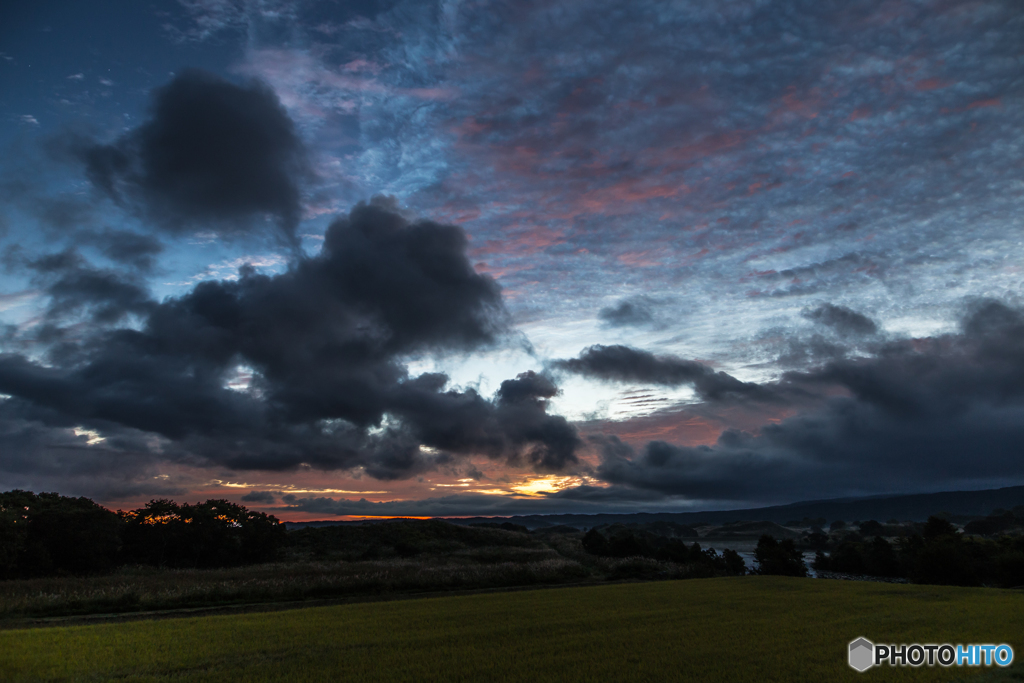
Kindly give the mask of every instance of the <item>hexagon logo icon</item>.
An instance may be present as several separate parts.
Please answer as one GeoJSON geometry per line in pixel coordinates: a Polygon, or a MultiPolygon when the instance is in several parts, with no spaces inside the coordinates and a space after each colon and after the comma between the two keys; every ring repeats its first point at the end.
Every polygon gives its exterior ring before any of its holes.
{"type": "Polygon", "coordinates": [[[874,647],[873,643],[862,637],[861,637],[849,643],[848,663],[851,667],[859,672],[863,672],[873,666],[874,652],[874,647]]]}

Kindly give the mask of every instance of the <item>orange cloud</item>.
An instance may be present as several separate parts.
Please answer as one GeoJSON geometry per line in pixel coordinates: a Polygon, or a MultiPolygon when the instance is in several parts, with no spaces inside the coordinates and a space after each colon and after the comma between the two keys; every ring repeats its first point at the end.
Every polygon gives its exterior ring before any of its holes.
{"type": "Polygon", "coordinates": [[[854,121],[865,118],[871,115],[871,110],[867,107],[862,107],[853,111],[849,117],[848,121],[854,121]]]}
{"type": "Polygon", "coordinates": [[[542,226],[515,227],[506,232],[506,236],[501,239],[488,240],[478,247],[474,246],[470,251],[474,258],[481,258],[485,256],[496,255],[507,257],[518,257],[529,256],[543,251],[549,247],[565,243],[564,231],[555,230],[542,226]]]}
{"type": "Polygon", "coordinates": [[[920,91],[927,91],[949,87],[952,84],[936,78],[930,78],[915,82],[915,88],[920,91]]]}
{"type": "Polygon", "coordinates": [[[991,107],[997,107],[1001,106],[1001,98],[997,97],[995,98],[985,99],[976,101],[967,106],[967,109],[973,109],[991,107]]]}

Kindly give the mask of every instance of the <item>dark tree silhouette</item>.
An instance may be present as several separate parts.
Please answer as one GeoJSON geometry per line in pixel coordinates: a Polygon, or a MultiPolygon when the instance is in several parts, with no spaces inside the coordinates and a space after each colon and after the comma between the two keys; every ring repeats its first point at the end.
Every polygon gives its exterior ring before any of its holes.
{"type": "Polygon", "coordinates": [[[65,497],[55,493],[35,493],[16,490],[0,494],[0,571],[5,577],[59,574],[86,574],[108,571],[117,565],[120,546],[120,521],[117,515],[86,498],[65,497]]]}
{"type": "Polygon", "coordinates": [[[609,545],[607,539],[595,528],[591,528],[584,536],[582,540],[583,549],[587,552],[594,555],[605,556],[609,554],[609,545]]]}
{"type": "Polygon", "coordinates": [[[792,540],[786,539],[780,542],[770,535],[761,535],[755,550],[755,558],[758,563],[758,567],[755,571],[759,574],[797,576],[807,576],[807,568],[802,558],[802,554],[795,546],[792,540]]]}
{"type": "Polygon", "coordinates": [[[249,511],[243,506],[218,499],[192,505],[180,505],[168,500],[153,500],[142,508],[121,514],[125,522],[125,553],[127,561],[160,566],[185,567],[219,567],[273,560],[286,540],[286,530],[276,519],[263,513],[249,511]]]}

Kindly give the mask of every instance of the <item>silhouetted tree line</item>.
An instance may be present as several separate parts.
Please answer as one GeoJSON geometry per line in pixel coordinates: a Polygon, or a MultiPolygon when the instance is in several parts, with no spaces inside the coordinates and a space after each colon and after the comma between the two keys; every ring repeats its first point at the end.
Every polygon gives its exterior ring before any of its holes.
{"type": "Polygon", "coordinates": [[[90,574],[107,572],[127,563],[179,568],[221,567],[273,560],[286,541],[285,527],[273,517],[224,500],[210,500],[192,505],[157,499],[137,510],[113,512],[84,497],[74,498],[51,493],[39,493],[16,490],[0,493],[0,578],[32,577],[59,574],[90,574]]]}
{"type": "Polygon", "coordinates": [[[999,534],[1024,524],[1024,506],[1017,506],[1012,511],[998,510],[985,518],[973,520],[967,523],[964,528],[965,533],[987,536],[999,534]]]}
{"type": "MultiPolygon", "coordinates": [[[[953,585],[1014,587],[1024,585],[1024,537],[1005,537],[989,539],[964,537],[949,521],[932,516],[918,533],[904,535],[893,544],[882,537],[867,538],[862,534],[851,533],[833,546],[829,554],[819,551],[812,566],[817,570],[884,577],[906,578],[916,583],[953,585]]],[[[964,529],[970,533],[995,532],[1010,525],[1008,521],[989,518],[969,523],[964,529]]]]}
{"type": "Polygon", "coordinates": [[[596,556],[623,558],[630,557],[643,557],[682,564],[690,564],[704,569],[707,575],[726,574],[734,574],[741,575],[746,573],[745,563],[737,552],[725,549],[720,556],[714,549],[704,549],[696,542],[689,546],[677,538],[670,538],[640,531],[612,527],[606,534],[597,528],[590,529],[582,539],[583,549],[596,556]]]}

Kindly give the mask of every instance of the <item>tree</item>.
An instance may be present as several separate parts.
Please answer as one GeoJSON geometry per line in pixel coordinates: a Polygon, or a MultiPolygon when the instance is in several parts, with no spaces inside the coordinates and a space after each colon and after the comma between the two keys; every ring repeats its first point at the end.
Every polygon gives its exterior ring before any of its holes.
{"type": "Polygon", "coordinates": [[[120,513],[125,523],[124,536],[124,549],[125,559],[129,562],[158,566],[186,566],[180,562],[184,553],[185,537],[188,532],[178,504],[168,499],[152,500],[141,508],[132,511],[120,513]]]}
{"type": "Polygon", "coordinates": [[[645,541],[642,537],[639,540],[636,535],[630,532],[613,535],[609,541],[609,554],[613,556],[622,558],[639,556],[652,557],[656,554],[645,541]]]}
{"type": "Polygon", "coordinates": [[[807,576],[807,569],[801,553],[790,538],[780,542],[770,535],[761,535],[755,550],[755,558],[758,563],[758,568],[754,571],[759,574],[772,575],[807,576]]]}
{"type": "Polygon", "coordinates": [[[152,500],[142,508],[122,514],[126,522],[125,537],[126,556],[130,561],[159,566],[184,567],[221,567],[274,560],[286,540],[286,531],[276,518],[221,499],[213,499],[203,503],[179,505],[170,500],[152,500]]]}
{"type": "Polygon", "coordinates": [[[813,550],[823,550],[826,548],[830,538],[820,530],[813,530],[806,536],[805,540],[806,544],[813,550]]]}
{"type": "Polygon", "coordinates": [[[865,573],[874,576],[894,577],[899,575],[900,571],[899,562],[892,545],[880,536],[876,536],[873,541],[865,545],[863,552],[865,573]]]}
{"type": "Polygon", "coordinates": [[[956,527],[946,520],[933,515],[927,521],[920,536],[914,536],[901,543],[901,559],[908,577],[917,583],[968,586],[981,585],[985,572],[984,557],[975,557],[984,553],[983,546],[966,543],[956,527]]]}
{"type": "Polygon", "coordinates": [[[993,514],[981,519],[973,520],[965,525],[964,531],[969,534],[984,535],[994,535],[1005,531],[1017,525],[1018,523],[1012,512],[1005,511],[1000,514],[993,513],[993,514]]]}
{"type": "Polygon", "coordinates": [[[0,578],[13,578],[19,574],[21,557],[24,552],[28,528],[28,511],[36,499],[35,494],[19,490],[14,490],[0,494],[0,578]]]}
{"type": "Polygon", "coordinates": [[[593,555],[606,556],[609,554],[608,540],[595,528],[591,528],[584,536],[582,540],[582,544],[585,551],[593,555]]]}
{"type": "Polygon", "coordinates": [[[829,557],[828,570],[848,574],[866,574],[865,565],[860,542],[848,536],[834,548],[829,557]]]}
{"type": "Polygon", "coordinates": [[[878,536],[882,534],[884,530],[882,524],[875,520],[870,520],[860,523],[859,528],[860,532],[865,536],[878,536]]]}
{"type": "Polygon", "coordinates": [[[117,565],[120,547],[120,521],[117,515],[86,498],[65,497],[55,493],[35,493],[18,490],[0,493],[0,575],[10,578],[16,576],[39,576],[53,574],[86,574],[107,571],[117,565]]]}
{"type": "Polygon", "coordinates": [[[727,572],[731,574],[742,575],[747,573],[746,565],[742,557],[736,551],[729,549],[725,549],[722,553],[722,558],[727,572]]]}
{"type": "Polygon", "coordinates": [[[923,530],[922,535],[926,541],[936,540],[940,538],[958,537],[959,533],[955,526],[946,520],[936,516],[930,516],[927,521],[923,530]]]}

